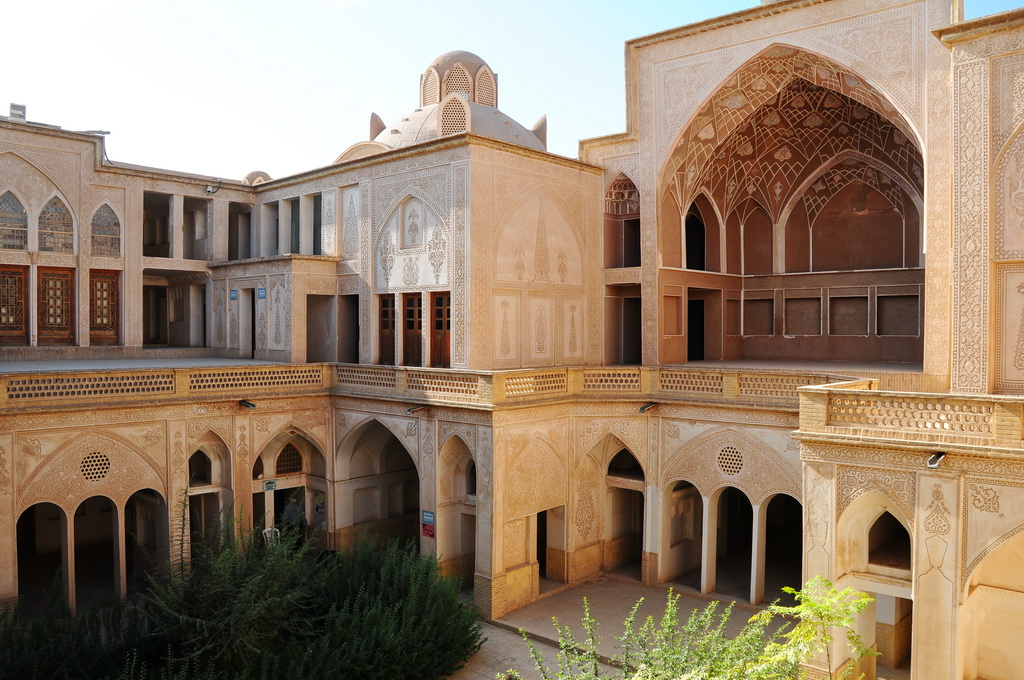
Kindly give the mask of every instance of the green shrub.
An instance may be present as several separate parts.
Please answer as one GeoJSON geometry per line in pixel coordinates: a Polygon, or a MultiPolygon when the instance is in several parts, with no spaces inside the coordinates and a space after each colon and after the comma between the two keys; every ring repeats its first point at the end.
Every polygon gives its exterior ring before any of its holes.
{"type": "Polygon", "coordinates": [[[17,606],[0,612],[0,676],[31,680],[106,678],[121,680],[285,680],[346,678],[432,680],[450,675],[479,649],[482,640],[476,612],[461,601],[457,580],[441,576],[435,559],[417,554],[416,546],[359,541],[350,552],[317,554],[311,546],[299,546],[297,531],[283,531],[280,538],[266,543],[257,531],[237,539],[227,530],[193,546],[189,568],[167,566],[160,578],[152,578],[144,595],[72,616],[60,592],[42,614],[27,618],[17,606]]]}
{"type": "MultiPolygon", "coordinates": [[[[694,610],[684,623],[679,621],[678,594],[669,591],[665,612],[659,620],[649,617],[637,629],[636,622],[637,612],[643,600],[635,604],[626,620],[618,654],[612,658],[618,677],[630,680],[791,680],[798,676],[799,665],[824,653],[831,668],[830,652],[834,629],[844,631],[853,660],[876,653],[865,648],[853,628],[854,617],[873,600],[864,594],[847,589],[838,592],[827,579],[819,576],[808,582],[803,590],[783,589],[796,597],[797,606],[787,607],[774,604],[754,615],[734,637],[727,637],[726,630],[734,605],[719,608],[721,603],[712,602],[701,611],[694,610]],[[787,618],[781,623],[775,619],[781,615],[787,618]]],[[[570,628],[553,619],[559,638],[558,666],[554,676],[548,671],[541,655],[522,629],[536,667],[544,680],[596,680],[607,677],[598,648],[597,622],[591,616],[588,602],[584,599],[583,627],[587,637],[578,643],[570,628]]],[[[497,677],[520,678],[515,670],[497,677]]],[[[845,672],[833,677],[848,677],[852,664],[845,672]]]]}

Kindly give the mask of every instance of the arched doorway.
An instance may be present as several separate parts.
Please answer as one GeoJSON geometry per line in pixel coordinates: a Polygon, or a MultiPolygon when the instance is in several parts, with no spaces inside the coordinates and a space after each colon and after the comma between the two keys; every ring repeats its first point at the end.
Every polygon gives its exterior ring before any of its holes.
{"type": "Polygon", "coordinates": [[[253,465],[253,523],[255,529],[296,525],[303,539],[315,538],[321,548],[330,547],[327,507],[328,484],[326,478],[326,462],[317,445],[292,428],[280,433],[265,445],[253,465]]]}
{"type": "Polygon", "coordinates": [[[606,503],[604,557],[605,570],[639,581],[642,577],[644,513],[644,501],[645,475],[639,462],[628,449],[622,449],[610,460],[606,474],[607,498],[606,503]]]}
{"type": "Polygon", "coordinates": [[[700,588],[703,542],[703,499],[699,491],[691,482],[681,480],[672,484],[665,496],[665,509],[663,521],[664,533],[662,543],[664,547],[662,579],[696,590],[700,588]]]}
{"type": "Polygon", "coordinates": [[[469,449],[460,437],[452,436],[442,446],[440,456],[442,466],[439,482],[440,491],[436,515],[437,527],[436,531],[437,551],[442,573],[456,575],[461,579],[464,590],[472,587],[475,568],[476,545],[477,509],[476,503],[477,479],[476,466],[469,449]]]}
{"type": "Polygon", "coordinates": [[[715,543],[715,562],[708,567],[715,569],[714,592],[725,594],[746,600],[750,594],[751,554],[753,521],[753,510],[752,505],[745,493],[734,487],[725,487],[716,498],[712,497],[711,503],[717,503],[717,515],[715,543]]]}
{"type": "Polygon", "coordinates": [[[768,501],[764,521],[764,537],[763,600],[769,602],[778,600],[787,605],[795,605],[792,596],[782,590],[786,586],[799,590],[802,586],[803,528],[802,506],[799,501],[786,494],[777,494],[768,501]]]}
{"type": "Polygon", "coordinates": [[[18,591],[23,609],[30,614],[41,609],[55,591],[67,591],[68,551],[67,538],[68,534],[67,517],[60,507],[51,503],[38,503],[26,509],[18,518],[16,529],[17,549],[18,591]]]}
{"type": "Polygon", "coordinates": [[[971,573],[967,586],[967,595],[962,610],[961,634],[964,653],[964,677],[997,680],[1009,680],[1019,677],[1024,664],[1024,603],[1024,570],[1020,569],[1024,561],[1024,532],[1018,531],[989,554],[971,573]]]}
{"type": "Polygon", "coordinates": [[[336,483],[337,539],[337,549],[342,550],[350,546],[363,534],[382,539],[394,538],[419,544],[420,528],[420,480],[413,458],[394,433],[377,420],[372,420],[359,428],[347,438],[338,454],[338,479],[336,483]]]}
{"type": "Polygon", "coordinates": [[[74,512],[74,561],[75,605],[79,608],[108,602],[120,596],[120,553],[118,545],[118,509],[112,500],[102,496],[93,496],[83,501],[74,512]]]}
{"type": "Polygon", "coordinates": [[[169,557],[169,526],[166,500],[156,491],[149,488],[135,492],[125,504],[124,516],[125,520],[124,533],[126,584],[129,592],[144,590],[148,584],[148,576],[156,573],[169,557]]]}
{"type": "Polygon", "coordinates": [[[232,473],[227,445],[216,435],[209,431],[196,444],[188,463],[189,483],[188,487],[189,505],[189,522],[190,540],[199,542],[221,527],[230,530],[231,518],[224,516],[225,508],[230,508],[232,503],[231,479],[232,473]]]}
{"type": "Polygon", "coordinates": [[[912,534],[906,517],[910,508],[893,502],[878,491],[872,490],[859,495],[843,510],[836,527],[836,573],[854,576],[856,588],[868,594],[874,601],[856,617],[854,625],[865,646],[875,648],[880,654],[876,657],[864,657],[856,671],[866,673],[868,677],[884,677],[909,677],[913,642],[913,600],[912,567],[914,562],[912,534]]]}

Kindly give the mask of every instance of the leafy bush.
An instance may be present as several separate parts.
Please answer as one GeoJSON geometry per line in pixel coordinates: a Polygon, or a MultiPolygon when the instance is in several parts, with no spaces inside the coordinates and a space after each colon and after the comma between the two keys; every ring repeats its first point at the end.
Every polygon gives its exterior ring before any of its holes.
{"type": "MultiPolygon", "coordinates": [[[[617,638],[622,649],[612,660],[620,678],[632,680],[791,680],[798,676],[799,665],[825,653],[829,669],[832,664],[830,653],[835,628],[843,630],[854,660],[876,653],[865,648],[853,628],[854,617],[873,600],[864,594],[847,589],[838,592],[827,579],[818,576],[807,583],[803,591],[784,588],[797,599],[797,606],[787,607],[774,604],[753,616],[735,637],[727,637],[726,630],[734,605],[720,608],[720,602],[712,602],[701,611],[694,610],[684,623],[679,622],[678,595],[669,590],[665,612],[659,620],[649,617],[637,628],[636,619],[642,599],[635,604],[626,620],[624,634],[617,638]],[[788,619],[780,625],[776,618],[781,615],[788,619]]],[[[589,603],[584,599],[583,626],[586,638],[578,643],[570,628],[554,620],[559,640],[558,666],[553,677],[546,668],[542,656],[525,632],[521,630],[537,669],[544,680],[596,680],[607,677],[598,648],[597,623],[590,614],[589,603]]],[[[520,678],[518,672],[512,670],[498,678],[520,678]]],[[[852,669],[852,663],[843,674],[828,677],[847,677],[852,669]]]]}
{"type": "Polygon", "coordinates": [[[189,569],[167,565],[164,576],[152,579],[146,592],[135,599],[72,615],[59,595],[39,617],[25,617],[17,606],[0,613],[0,677],[37,678],[116,678],[120,680],[210,680],[218,678],[282,680],[310,678],[437,679],[453,673],[480,648],[482,640],[476,612],[461,601],[457,580],[441,576],[434,558],[417,554],[416,546],[359,541],[349,553],[316,553],[311,546],[297,546],[297,529],[267,543],[256,531],[237,540],[226,530],[193,546],[189,569]]]}

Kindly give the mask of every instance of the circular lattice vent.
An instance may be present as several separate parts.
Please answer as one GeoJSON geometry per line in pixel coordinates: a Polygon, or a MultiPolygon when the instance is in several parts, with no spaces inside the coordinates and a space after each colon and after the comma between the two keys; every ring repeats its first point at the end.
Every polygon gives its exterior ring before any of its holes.
{"type": "Polygon", "coordinates": [[[105,478],[110,468],[110,462],[107,456],[101,453],[93,452],[83,457],[80,467],[82,475],[86,480],[93,481],[97,481],[105,478]]]}
{"type": "Polygon", "coordinates": [[[743,469],[743,456],[735,447],[727,446],[720,450],[717,457],[717,463],[722,472],[727,475],[736,475],[743,469]]]}

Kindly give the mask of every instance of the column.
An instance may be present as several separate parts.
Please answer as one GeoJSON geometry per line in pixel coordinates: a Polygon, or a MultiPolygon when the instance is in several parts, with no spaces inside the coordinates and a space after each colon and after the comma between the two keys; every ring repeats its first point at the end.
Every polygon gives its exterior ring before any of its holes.
{"type": "Polygon", "coordinates": [[[72,613],[77,611],[76,573],[75,558],[75,545],[74,514],[77,508],[72,508],[70,517],[67,513],[66,509],[62,507],[62,514],[66,538],[62,549],[63,553],[67,584],[68,600],[72,613]]]}
{"type": "Polygon", "coordinates": [[[277,201],[277,254],[291,253],[291,214],[292,210],[290,200],[286,199],[277,201]]]}
{"type": "Polygon", "coordinates": [[[664,513],[664,506],[663,495],[657,486],[649,485],[646,489],[644,504],[644,528],[643,535],[641,581],[646,585],[655,585],[660,582],[659,557],[662,550],[662,529],[664,513]]]}
{"type": "Polygon", "coordinates": [[[720,492],[710,497],[702,496],[703,508],[703,522],[701,580],[701,592],[705,594],[714,592],[716,585],[718,512],[720,492]]]}
{"type": "Polygon", "coordinates": [[[766,520],[767,508],[771,498],[769,498],[752,506],[753,514],[753,525],[751,551],[750,596],[750,603],[754,605],[762,603],[764,596],[765,546],[766,530],[766,520]]]}
{"type": "Polygon", "coordinates": [[[168,232],[168,236],[171,248],[170,256],[175,259],[182,259],[184,255],[184,204],[182,195],[176,194],[170,197],[170,202],[168,232]]]}
{"type": "Polygon", "coordinates": [[[115,517],[114,521],[116,534],[114,542],[115,586],[115,591],[120,597],[124,597],[127,592],[126,557],[126,542],[125,519],[127,505],[127,501],[124,507],[115,507],[115,517]]]}

